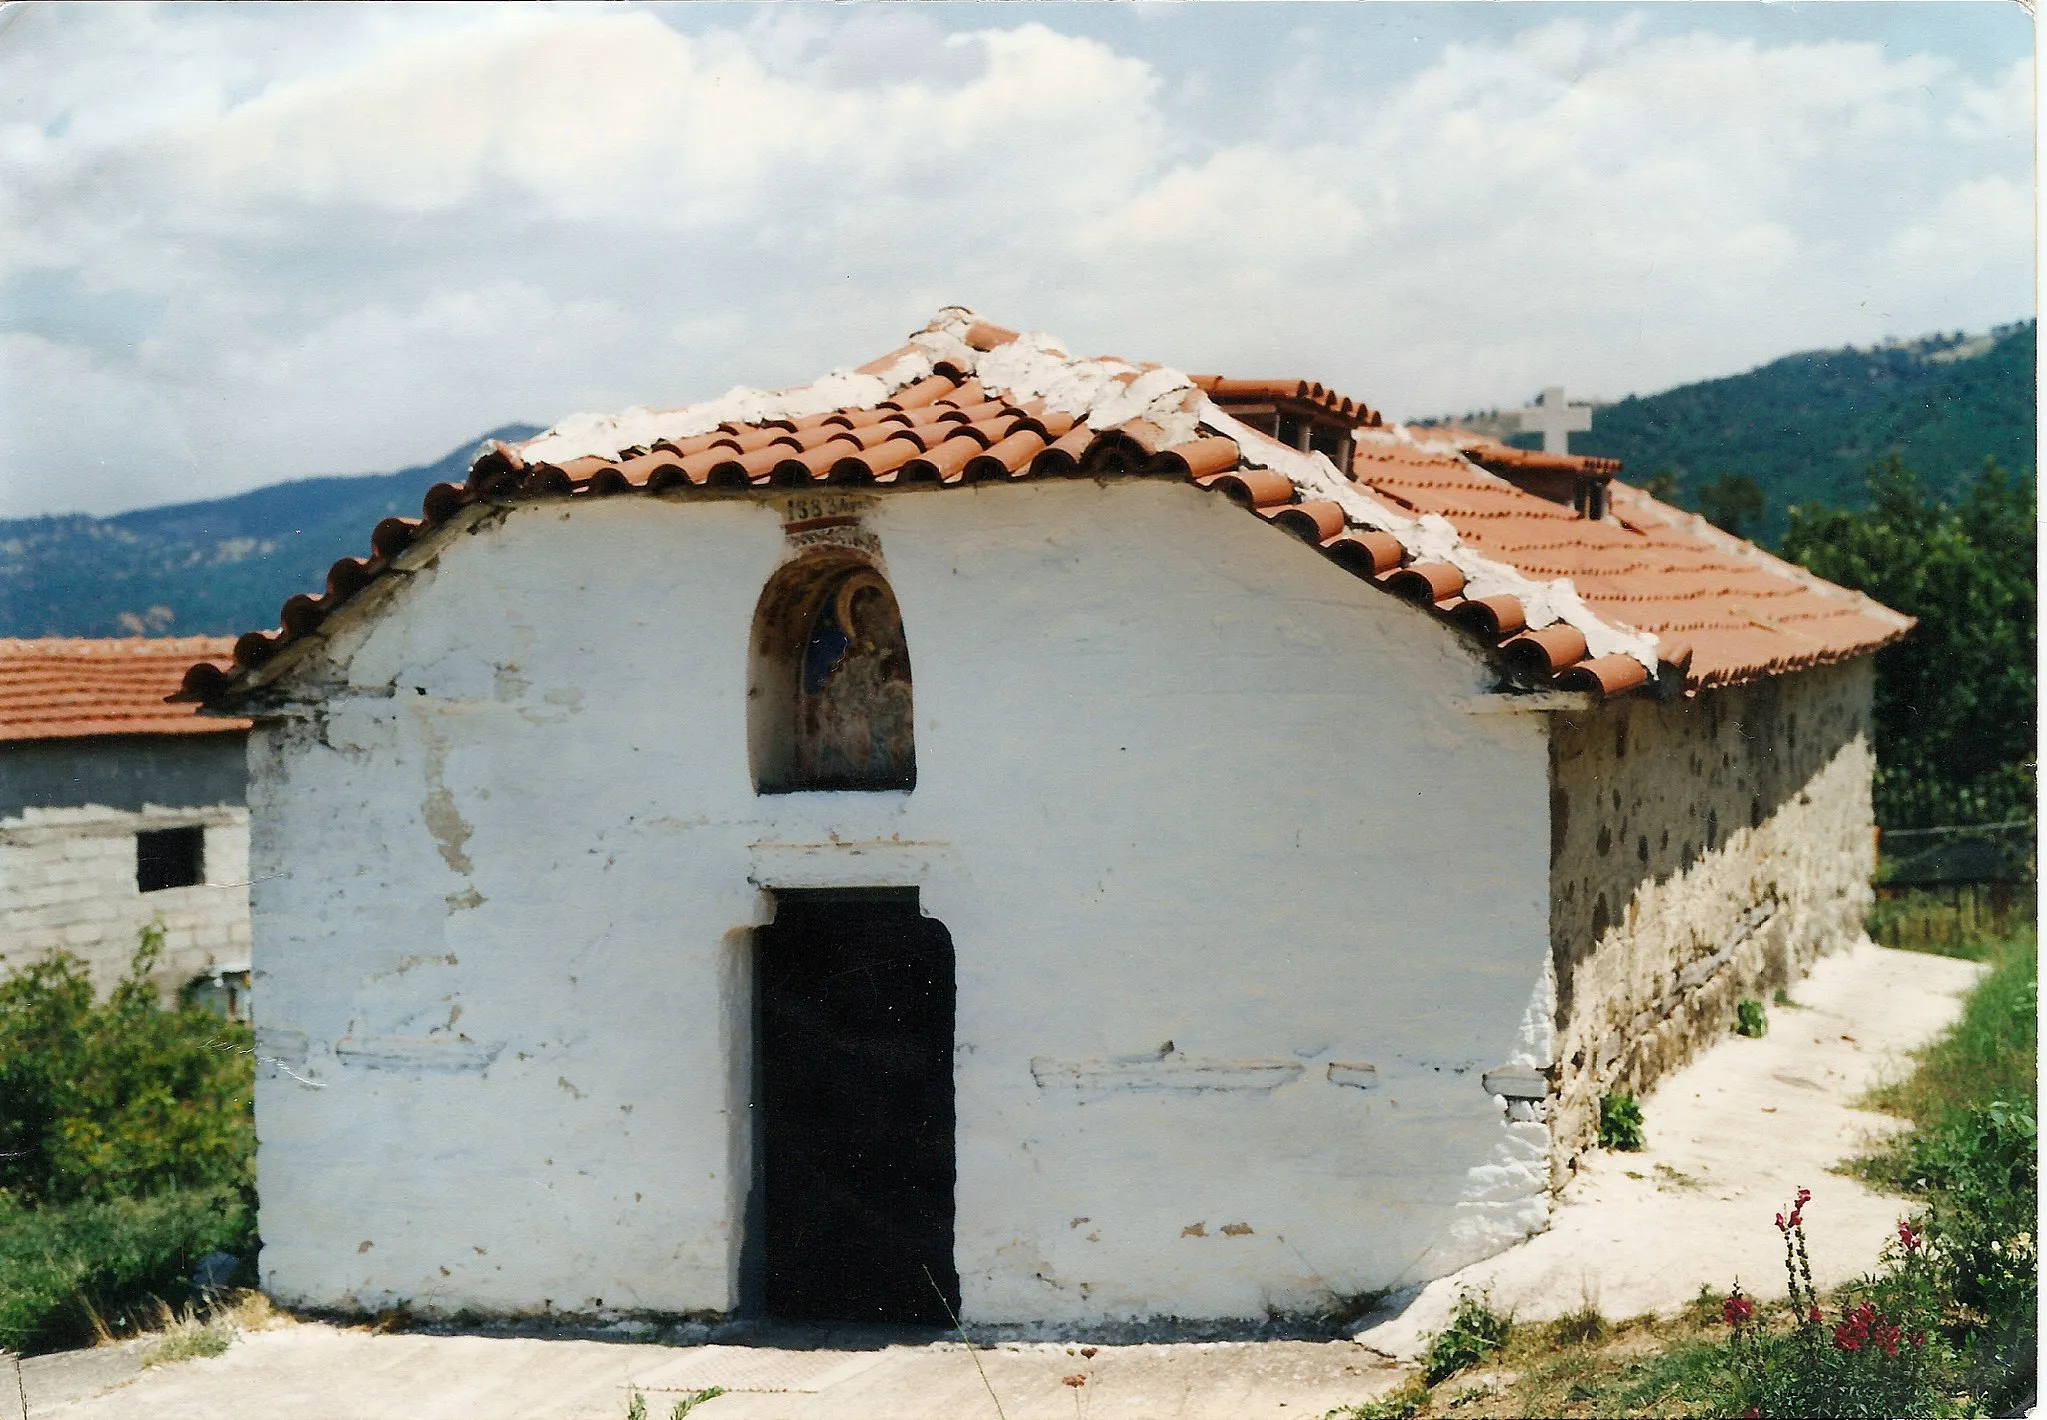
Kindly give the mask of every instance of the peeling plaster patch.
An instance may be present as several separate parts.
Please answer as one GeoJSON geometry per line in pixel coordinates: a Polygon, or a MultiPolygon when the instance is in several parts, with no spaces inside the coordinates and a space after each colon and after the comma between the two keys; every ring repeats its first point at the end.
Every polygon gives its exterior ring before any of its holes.
{"type": "Polygon", "coordinates": [[[444,782],[447,743],[432,725],[430,716],[422,715],[420,719],[426,750],[425,778],[427,789],[422,805],[422,815],[442,857],[451,870],[466,877],[473,872],[473,865],[463,848],[473,833],[471,825],[461,817],[444,782]]]}
{"type": "Polygon", "coordinates": [[[450,916],[457,911],[469,910],[479,907],[488,900],[472,885],[462,892],[448,895],[444,900],[450,916]]]}
{"type": "Polygon", "coordinates": [[[502,1050],[505,1042],[478,1042],[464,1035],[444,1036],[388,1036],[348,1037],[336,1042],[334,1052],[343,1063],[377,1069],[443,1072],[472,1072],[485,1070],[502,1050]]]}
{"type": "Polygon", "coordinates": [[[566,1092],[579,1101],[585,1098],[585,1094],[564,1076],[558,1076],[557,1087],[566,1092]]]}
{"type": "Polygon", "coordinates": [[[1206,1238],[1207,1234],[1204,1222],[1197,1222],[1183,1228],[1181,1237],[1206,1238]]]}
{"type": "Polygon", "coordinates": [[[1379,1083],[1376,1065],[1332,1062],[1327,1066],[1327,1077],[1331,1084],[1360,1089],[1375,1089],[1379,1083]]]}
{"type": "Polygon", "coordinates": [[[1190,1096],[1223,1092],[1267,1094],[1299,1077],[1305,1067],[1293,1061],[1213,1059],[1163,1053],[1117,1057],[1085,1057],[1066,1061],[1033,1056],[1030,1066],[1035,1083],[1043,1090],[1069,1090],[1088,1096],[1130,1092],[1156,1092],[1190,1096]]]}
{"type": "Polygon", "coordinates": [[[1250,1225],[1240,1222],[1224,1225],[1220,1230],[1223,1235],[1234,1237],[1252,1235],[1254,1231],[1250,1225]]]}

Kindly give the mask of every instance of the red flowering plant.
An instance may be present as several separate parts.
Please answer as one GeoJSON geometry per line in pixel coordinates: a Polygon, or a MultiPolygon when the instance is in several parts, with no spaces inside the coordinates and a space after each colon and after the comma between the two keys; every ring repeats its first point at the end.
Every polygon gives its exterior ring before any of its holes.
{"type": "Polygon", "coordinates": [[[1784,1241],[1788,1324],[1767,1325],[1762,1310],[1737,1287],[1723,1302],[1723,1320],[1729,1325],[1735,1412],[1759,1416],[1898,1417],[1945,1414],[1948,1406],[1944,1383],[1951,1374],[1951,1357],[1938,1335],[1939,1302],[1919,1228],[1913,1221],[1900,1222],[1896,1238],[1886,1246],[1882,1271],[1853,1285],[1852,1296],[1838,1303],[1833,1325],[1814,1282],[1805,1229],[1805,1212],[1814,1195],[1802,1187],[1774,1222],[1784,1241]]]}

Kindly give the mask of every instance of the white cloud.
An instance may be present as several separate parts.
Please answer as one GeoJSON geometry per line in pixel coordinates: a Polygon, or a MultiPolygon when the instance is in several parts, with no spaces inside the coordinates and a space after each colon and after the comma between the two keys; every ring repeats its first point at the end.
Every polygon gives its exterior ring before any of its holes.
{"type": "Polygon", "coordinates": [[[684,8],[126,7],[33,12],[1,34],[0,249],[4,367],[0,461],[8,508],[106,508],[162,496],[104,448],[131,442],[206,490],[427,459],[496,421],[639,403],[668,405],[742,383],[794,382],[887,349],[941,302],[964,301],[1011,325],[1059,331],[1077,347],[1241,373],[1303,373],[1410,415],[1516,399],[1549,382],[1612,395],[1730,371],[1794,348],[2011,319],[2031,300],[2031,62],[1976,83],[1948,59],[1855,42],[1783,44],[1613,19],[1530,23],[1505,38],[1449,42],[1396,77],[1346,86],[1338,53],[1241,81],[1276,96],[1205,128],[1196,98],[1238,78],[1221,54],[1170,86],[1161,59],[1057,30],[1063,11],[766,8],[725,29],[684,8]]]}

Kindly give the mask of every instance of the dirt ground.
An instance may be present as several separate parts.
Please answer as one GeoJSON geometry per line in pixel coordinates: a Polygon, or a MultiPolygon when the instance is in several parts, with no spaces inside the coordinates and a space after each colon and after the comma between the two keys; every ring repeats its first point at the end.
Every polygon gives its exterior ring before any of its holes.
{"type": "Polygon", "coordinates": [[[1398,1387],[1408,1372],[1397,1363],[1445,1320],[1460,1288],[1489,1292],[1493,1306],[1528,1321],[1560,1316],[1592,1303],[1610,1317],[1677,1310],[1704,1286],[1773,1293],[1779,1284],[1779,1243],[1770,1216],[1799,1185],[1815,1192],[1807,1212],[1816,1280],[1823,1288],[1872,1267],[1902,1208],[1829,1168],[1896,1123],[1854,1108],[1854,1101],[1952,1020],[1978,969],[1968,963],[1863,945],[1823,961],[1793,994],[1796,1008],[1773,1007],[1765,1038],[1728,1038],[1646,1098],[1644,1151],[1590,1156],[1564,1195],[1549,1231],[1464,1272],[1397,1296],[1358,1328],[1357,1340],[1102,1345],[1018,1343],[971,1350],[955,1341],[905,1341],[856,1332],[760,1333],[747,1344],[670,1345],[389,1333],[286,1320],[240,1335],[224,1355],[143,1369],[141,1342],[31,1359],[22,1377],[33,1420],[387,1420],[622,1420],[637,1386],[651,1420],[666,1420],[684,1397],[722,1387],[688,1412],[698,1420],[1008,1420],[1246,1420],[1320,1415],[1398,1387]]]}

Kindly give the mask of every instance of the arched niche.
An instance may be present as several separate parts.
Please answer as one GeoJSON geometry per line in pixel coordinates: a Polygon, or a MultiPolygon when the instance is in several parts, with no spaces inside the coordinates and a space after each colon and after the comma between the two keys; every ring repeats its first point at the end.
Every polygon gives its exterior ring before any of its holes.
{"type": "Polygon", "coordinates": [[[915,765],[910,661],[899,608],[886,578],[874,564],[854,554],[834,551],[807,557],[780,570],[764,590],[755,614],[749,688],[749,746],[757,791],[765,794],[808,790],[899,791],[914,787],[915,765]]]}

